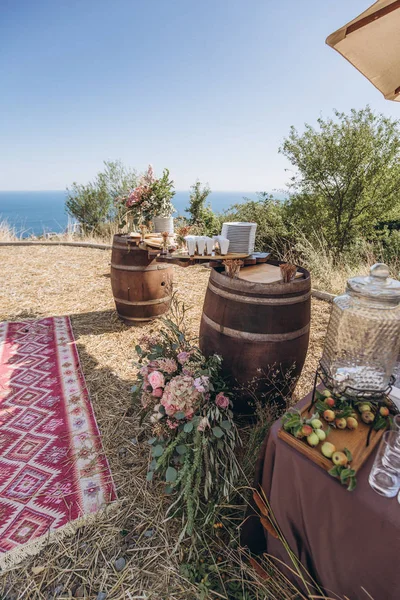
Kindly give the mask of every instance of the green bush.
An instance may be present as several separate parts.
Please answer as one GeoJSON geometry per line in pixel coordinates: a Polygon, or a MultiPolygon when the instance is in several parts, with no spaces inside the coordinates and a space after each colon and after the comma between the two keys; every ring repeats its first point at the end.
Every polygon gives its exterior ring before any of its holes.
{"type": "Polygon", "coordinates": [[[259,251],[271,251],[279,257],[285,254],[291,237],[290,226],[286,212],[286,207],[285,203],[275,199],[264,191],[257,194],[257,200],[252,200],[245,198],[243,203],[236,204],[230,207],[224,214],[224,221],[232,221],[257,222],[255,250],[259,251]]]}
{"type": "Polygon", "coordinates": [[[347,115],[334,110],[334,118],[318,119],[316,128],[306,124],[304,133],[300,134],[292,127],[280,150],[296,169],[289,185],[292,193],[288,206],[289,212],[303,232],[311,237],[317,231],[325,236],[337,256],[354,243],[357,238],[372,235],[376,224],[384,219],[396,217],[400,207],[398,192],[400,185],[400,141],[399,122],[379,114],[375,114],[367,107],[361,110],[353,110],[347,115]]]}
{"type": "Polygon", "coordinates": [[[211,190],[207,184],[202,186],[201,181],[197,181],[191,188],[190,199],[188,208],[186,210],[191,216],[186,220],[189,225],[192,226],[194,231],[201,235],[205,235],[212,236],[220,233],[221,226],[221,222],[219,218],[212,210],[210,204],[206,204],[206,200],[211,192],[211,190]]]}
{"type": "Polygon", "coordinates": [[[94,180],[85,185],[74,182],[71,189],[67,189],[66,212],[78,221],[84,234],[98,234],[104,232],[104,225],[118,219],[118,209],[115,201],[119,196],[127,194],[136,185],[137,177],[135,170],[128,169],[119,161],[109,162],[104,161],[105,169],[99,172],[94,180]]]}

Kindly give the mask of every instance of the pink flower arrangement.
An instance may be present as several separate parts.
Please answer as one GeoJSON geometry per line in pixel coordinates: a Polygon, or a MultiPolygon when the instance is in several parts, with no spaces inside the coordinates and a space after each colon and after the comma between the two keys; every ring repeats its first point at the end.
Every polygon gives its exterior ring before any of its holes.
{"type": "Polygon", "coordinates": [[[221,392],[219,393],[218,393],[215,399],[215,401],[216,405],[220,408],[225,409],[229,407],[230,401],[228,397],[226,396],[221,392]]]}
{"type": "Polygon", "coordinates": [[[194,413],[194,408],[197,406],[201,399],[201,395],[195,388],[193,378],[183,375],[178,375],[169,381],[165,387],[164,393],[161,400],[161,404],[164,406],[165,411],[168,416],[172,416],[178,412],[183,412],[186,418],[191,418],[194,413]]]}

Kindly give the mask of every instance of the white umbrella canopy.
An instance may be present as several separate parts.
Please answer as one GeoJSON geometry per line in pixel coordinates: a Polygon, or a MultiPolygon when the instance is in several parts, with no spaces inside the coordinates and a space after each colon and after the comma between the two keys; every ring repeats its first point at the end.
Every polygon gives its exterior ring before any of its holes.
{"type": "Polygon", "coordinates": [[[330,35],[325,42],[337,51],[362,73],[388,100],[400,101],[400,0],[378,0],[372,6],[346,25],[330,35]]]}

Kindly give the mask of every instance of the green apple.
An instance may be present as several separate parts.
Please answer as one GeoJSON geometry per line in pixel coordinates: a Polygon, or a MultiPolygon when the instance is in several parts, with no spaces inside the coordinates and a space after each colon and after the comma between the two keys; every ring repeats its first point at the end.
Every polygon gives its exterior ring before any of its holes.
{"type": "Polygon", "coordinates": [[[301,430],[304,436],[308,436],[312,434],[313,430],[311,426],[305,424],[304,426],[303,424],[302,430],[301,430]]]}
{"type": "Polygon", "coordinates": [[[318,437],[320,441],[324,441],[326,439],[326,435],[325,431],[324,431],[320,428],[319,428],[315,430],[315,433],[318,437]]]}
{"type": "Polygon", "coordinates": [[[375,417],[372,411],[363,411],[361,414],[361,418],[364,423],[369,424],[373,422],[375,417]]]}
{"type": "Polygon", "coordinates": [[[335,424],[338,429],[345,429],[347,424],[346,421],[346,419],[342,417],[343,418],[338,418],[335,420],[335,424]]]}
{"type": "Polygon", "coordinates": [[[323,414],[323,418],[328,422],[333,422],[335,418],[335,414],[334,411],[327,409],[329,410],[325,410],[323,414]]]}
{"type": "Polygon", "coordinates": [[[311,426],[315,429],[321,429],[323,425],[321,421],[318,419],[313,419],[311,422],[311,426]]]}
{"type": "Polygon", "coordinates": [[[328,458],[331,458],[333,454],[336,450],[336,448],[333,444],[329,442],[325,442],[321,447],[321,451],[324,456],[328,458]]]}
{"type": "Polygon", "coordinates": [[[346,456],[343,452],[338,451],[333,453],[332,458],[333,463],[338,466],[344,466],[347,464],[348,460],[346,456]]]}
{"type": "Polygon", "coordinates": [[[357,419],[351,416],[349,417],[348,417],[346,421],[348,429],[353,430],[357,429],[358,425],[358,423],[357,419]]]}
{"type": "Polygon", "coordinates": [[[311,447],[317,446],[320,440],[317,434],[315,433],[313,433],[307,437],[307,442],[311,447]]]}

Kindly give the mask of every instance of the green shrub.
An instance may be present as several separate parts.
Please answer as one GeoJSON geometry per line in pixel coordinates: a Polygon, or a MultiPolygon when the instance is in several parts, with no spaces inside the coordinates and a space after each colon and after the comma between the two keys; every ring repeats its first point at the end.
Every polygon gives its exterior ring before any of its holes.
{"type": "Polygon", "coordinates": [[[104,224],[114,221],[118,216],[118,209],[115,201],[120,196],[128,193],[136,185],[137,177],[135,170],[128,169],[119,161],[109,162],[104,161],[105,169],[98,173],[94,181],[84,185],[73,182],[71,189],[67,189],[66,212],[78,221],[84,234],[101,233],[104,229],[104,224]]]}
{"type": "Polygon", "coordinates": [[[287,216],[285,203],[275,199],[270,195],[264,192],[257,193],[258,200],[252,200],[245,198],[243,203],[236,204],[230,207],[224,214],[224,221],[232,221],[257,222],[255,250],[259,251],[271,251],[279,257],[285,254],[289,242],[291,237],[290,226],[287,216]]]}
{"type": "Polygon", "coordinates": [[[400,184],[400,139],[399,122],[380,114],[375,114],[367,107],[361,110],[353,110],[347,115],[334,110],[334,118],[318,119],[316,128],[306,124],[304,132],[300,134],[292,127],[280,150],[296,169],[289,185],[293,194],[288,204],[289,211],[303,232],[309,235],[316,230],[324,235],[337,256],[350,246],[358,237],[371,235],[376,224],[384,219],[396,217],[400,209],[398,191],[400,184]]]}
{"type": "Polygon", "coordinates": [[[211,190],[207,184],[202,186],[201,181],[197,181],[191,188],[189,206],[186,210],[191,216],[187,219],[187,223],[192,226],[194,231],[200,235],[205,235],[212,236],[220,233],[221,226],[221,222],[219,218],[212,210],[210,203],[206,204],[206,200],[211,192],[211,190]]]}

